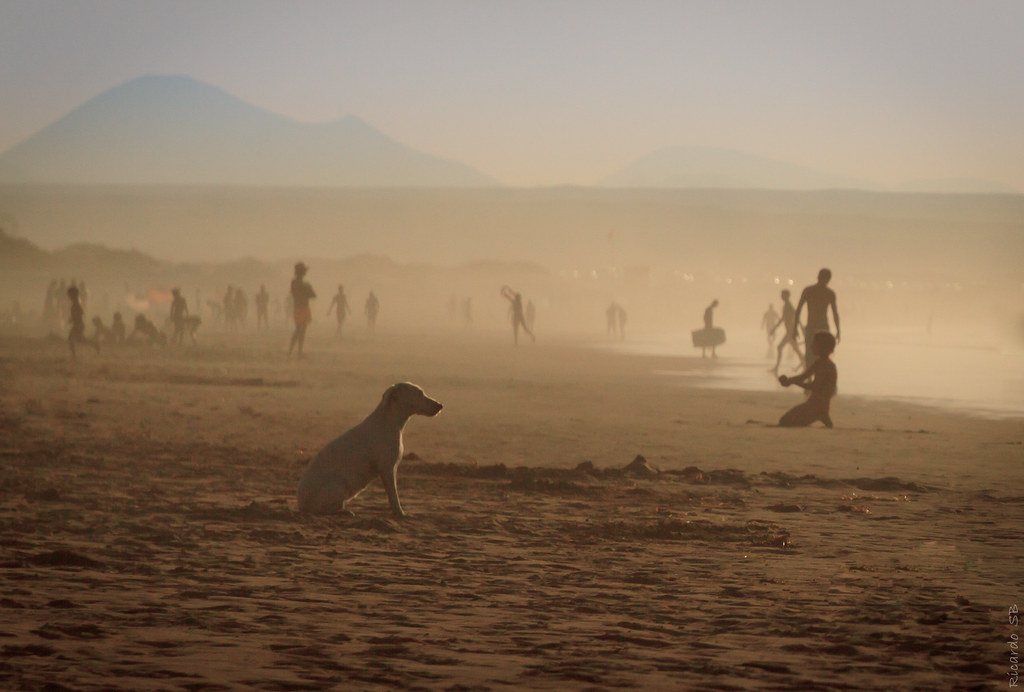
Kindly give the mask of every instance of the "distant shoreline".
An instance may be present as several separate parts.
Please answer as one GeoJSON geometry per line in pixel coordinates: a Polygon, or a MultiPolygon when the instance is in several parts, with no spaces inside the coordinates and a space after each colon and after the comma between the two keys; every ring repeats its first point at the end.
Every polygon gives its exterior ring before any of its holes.
{"type": "MultiPolygon", "coordinates": [[[[1006,389],[1015,381],[1017,388],[1017,397],[1010,393],[995,402],[987,402],[977,397],[899,394],[882,391],[869,391],[877,382],[866,384],[841,374],[839,397],[860,399],[866,401],[883,401],[921,406],[959,415],[996,420],[1024,420],[1024,352],[989,352],[988,359],[998,359],[1004,368],[1013,368],[1007,374],[1006,389]]],[[[758,359],[745,352],[739,356],[722,355],[714,365],[701,361],[698,354],[693,367],[678,371],[668,370],[658,371],[661,376],[682,386],[711,389],[783,394],[787,391],[777,385],[766,369],[772,362],[767,359],[758,359]]],[[[657,358],[687,357],[685,345],[674,347],[667,340],[642,344],[594,343],[592,347],[614,353],[618,352],[629,355],[645,355],[657,358]]],[[[848,358],[836,362],[850,366],[850,358],[864,358],[865,352],[851,354],[848,347],[848,358]]],[[[793,360],[785,360],[781,373],[793,372],[793,360]]],[[[910,360],[913,356],[908,346],[906,353],[897,354],[901,360],[910,360]]],[[[863,374],[863,364],[857,362],[858,367],[853,378],[863,374]]],[[[991,387],[998,388],[1000,383],[988,382],[991,387]]],[[[928,373],[922,373],[916,377],[924,377],[928,373]]],[[[936,347],[923,347],[931,351],[936,347]]]]}

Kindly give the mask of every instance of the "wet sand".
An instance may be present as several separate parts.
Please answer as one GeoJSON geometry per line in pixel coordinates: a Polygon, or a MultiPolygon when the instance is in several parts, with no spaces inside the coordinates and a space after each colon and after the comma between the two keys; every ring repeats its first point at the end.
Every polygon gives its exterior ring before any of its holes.
{"type": "Polygon", "coordinates": [[[0,687],[15,689],[544,689],[997,689],[1009,684],[1008,607],[1021,601],[1024,421],[976,419],[906,404],[839,396],[832,407],[837,429],[784,430],[766,426],[800,399],[794,392],[738,392],[680,387],[655,373],[701,367],[696,359],[617,355],[558,342],[512,347],[503,340],[383,336],[339,344],[315,337],[305,362],[286,360],[287,333],[249,340],[207,334],[201,348],[85,352],[71,365],[61,344],[0,338],[0,687]],[[446,405],[438,418],[411,420],[398,484],[409,519],[393,520],[377,484],[353,502],[354,517],[305,517],[295,511],[294,490],[303,466],[318,448],[371,411],[387,384],[407,378],[446,405]]]}

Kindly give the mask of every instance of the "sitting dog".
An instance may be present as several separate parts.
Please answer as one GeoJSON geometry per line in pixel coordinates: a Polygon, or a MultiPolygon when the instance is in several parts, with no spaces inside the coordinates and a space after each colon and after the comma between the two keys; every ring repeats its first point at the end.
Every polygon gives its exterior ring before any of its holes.
{"type": "Polygon", "coordinates": [[[440,403],[427,397],[419,387],[410,383],[398,383],[386,390],[379,405],[366,419],[331,442],[312,459],[303,473],[298,486],[297,497],[299,511],[312,514],[329,514],[347,510],[346,505],[369,485],[375,477],[379,477],[383,484],[393,513],[400,518],[406,515],[400,504],[396,481],[396,471],[403,454],[402,430],[411,415],[435,416],[443,408],[440,403]]]}

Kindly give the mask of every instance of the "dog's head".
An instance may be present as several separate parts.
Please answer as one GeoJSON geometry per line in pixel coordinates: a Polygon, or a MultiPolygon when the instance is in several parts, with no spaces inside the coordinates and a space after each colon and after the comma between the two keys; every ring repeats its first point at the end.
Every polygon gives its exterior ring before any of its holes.
{"type": "Polygon", "coordinates": [[[411,383],[403,382],[391,386],[383,395],[383,400],[386,406],[407,415],[414,415],[435,416],[443,409],[442,404],[426,396],[421,388],[411,383]]]}

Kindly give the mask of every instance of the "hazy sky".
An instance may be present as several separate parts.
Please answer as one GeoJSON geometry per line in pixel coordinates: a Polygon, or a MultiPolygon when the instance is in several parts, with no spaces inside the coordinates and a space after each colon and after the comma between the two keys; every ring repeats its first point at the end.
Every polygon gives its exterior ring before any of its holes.
{"type": "Polygon", "coordinates": [[[684,1],[508,0],[429,1],[87,0],[0,0],[0,152],[108,88],[148,73],[186,74],[220,87],[248,102],[302,121],[327,121],[352,113],[409,146],[473,166],[512,185],[590,184],[652,150],[675,145],[721,146],[893,185],[916,178],[966,177],[999,180],[1024,192],[1024,2],[1017,0],[684,1]]]}

